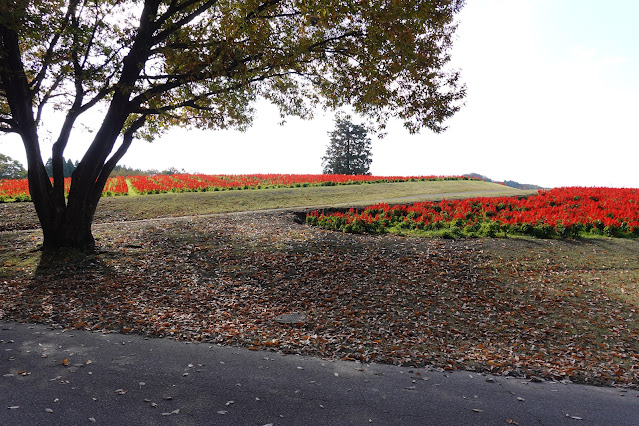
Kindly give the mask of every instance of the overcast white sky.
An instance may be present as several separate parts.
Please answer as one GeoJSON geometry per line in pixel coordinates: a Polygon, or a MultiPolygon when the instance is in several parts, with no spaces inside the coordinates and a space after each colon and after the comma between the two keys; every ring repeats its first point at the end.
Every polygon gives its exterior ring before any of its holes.
{"type": "MultiPolygon", "coordinates": [[[[390,125],[386,139],[373,138],[373,158],[371,172],[376,175],[452,175],[477,172],[496,180],[512,180],[546,186],[596,186],[639,187],[639,107],[637,103],[639,96],[639,0],[470,0],[462,13],[453,58],[468,87],[466,106],[448,122],[449,130],[439,136],[429,131],[410,136],[398,122],[390,125]]],[[[275,108],[262,104],[253,127],[246,133],[231,131],[173,131],[153,143],[136,141],[120,163],[133,167],[162,169],[170,167],[205,173],[322,173],[321,158],[328,142],[327,132],[334,128],[333,116],[320,114],[311,122],[291,118],[284,126],[277,125],[279,118],[275,108]]],[[[14,138],[2,137],[0,141],[0,152],[26,163],[21,142],[14,138]]],[[[87,140],[76,136],[64,155],[75,160],[81,158],[87,140]]]]}

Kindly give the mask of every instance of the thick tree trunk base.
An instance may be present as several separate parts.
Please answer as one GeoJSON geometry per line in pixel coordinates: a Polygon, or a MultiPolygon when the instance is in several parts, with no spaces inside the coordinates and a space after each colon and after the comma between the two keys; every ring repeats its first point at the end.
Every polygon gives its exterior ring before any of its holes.
{"type": "Polygon", "coordinates": [[[43,252],[56,252],[62,249],[73,249],[85,253],[91,253],[95,251],[95,241],[92,236],[64,235],[66,236],[59,237],[55,239],[45,238],[42,248],[43,252]]]}
{"type": "Polygon", "coordinates": [[[62,238],[53,241],[49,239],[45,239],[42,247],[42,251],[51,253],[60,251],[62,249],[73,249],[85,253],[93,253],[96,248],[94,238],[84,238],[86,237],[79,238],[75,236],[70,236],[62,238]]]}
{"type": "Polygon", "coordinates": [[[67,221],[67,223],[52,229],[43,229],[44,239],[42,250],[46,252],[56,252],[65,249],[71,249],[86,253],[91,253],[95,251],[95,240],[92,234],[90,221],[67,221]]]}

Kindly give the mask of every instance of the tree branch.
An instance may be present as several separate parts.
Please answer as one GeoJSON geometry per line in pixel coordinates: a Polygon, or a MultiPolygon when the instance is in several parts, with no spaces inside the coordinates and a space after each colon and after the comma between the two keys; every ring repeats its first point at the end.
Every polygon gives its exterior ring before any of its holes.
{"type": "Polygon", "coordinates": [[[147,117],[143,115],[135,121],[124,134],[122,143],[118,149],[104,165],[99,175],[92,196],[93,202],[96,206],[100,198],[105,185],[113,169],[128,150],[133,140],[134,133],[144,125],[147,117]]]}
{"type": "MultiPolygon", "coordinates": [[[[272,6],[274,6],[282,2],[280,1],[282,0],[267,0],[255,10],[249,13],[245,18],[246,22],[247,21],[253,17],[259,17],[257,15],[272,6]]],[[[281,15],[284,16],[286,15],[281,15]]]]}
{"type": "Polygon", "coordinates": [[[93,45],[98,26],[98,24],[100,20],[98,16],[97,7],[97,2],[96,5],[96,19],[92,29],[91,35],[88,42],[84,53],[84,57],[81,66],[83,70],[89,58],[91,49],[93,45]]]}
{"type": "MultiPolygon", "coordinates": [[[[74,101],[69,110],[66,116],[59,135],[52,148],[52,169],[54,182],[53,186],[54,196],[57,200],[58,204],[64,203],[64,151],[67,145],[74,124],[78,116],[78,110],[81,106],[84,98],[83,77],[83,69],[80,63],[79,50],[81,44],[78,38],[78,32],[73,32],[73,43],[71,49],[71,58],[74,74],[74,82],[75,92],[74,101]]],[[[72,16],[71,20],[73,27],[79,27],[78,16],[72,16]]]]}
{"type": "MultiPolygon", "coordinates": [[[[173,23],[166,29],[153,37],[153,45],[167,38],[172,34],[181,29],[205,11],[217,3],[218,0],[209,0],[194,11],[173,23]]],[[[170,17],[198,1],[194,0],[189,0],[173,10],[170,9],[155,22],[157,28],[167,22],[170,17]]]]}
{"type": "MultiPolygon", "coordinates": [[[[189,107],[197,110],[210,111],[214,109],[214,108],[198,105],[197,102],[209,97],[239,89],[248,83],[238,83],[234,85],[220,90],[207,92],[177,104],[167,105],[156,108],[139,108],[132,110],[132,113],[137,113],[147,115],[156,115],[161,114],[181,108],[189,107]]],[[[270,74],[264,74],[254,78],[249,81],[248,84],[254,83],[277,77],[283,77],[289,75],[303,75],[296,71],[289,71],[270,74]]]]}
{"type": "Polygon", "coordinates": [[[55,47],[66,29],[72,15],[75,11],[80,0],[72,0],[62,21],[60,29],[57,33],[55,33],[43,57],[42,68],[32,81],[30,84],[32,97],[38,92],[47,72],[52,60],[55,47]]]}
{"type": "Polygon", "coordinates": [[[0,68],[0,81],[10,112],[12,121],[15,125],[16,130],[22,135],[29,133],[35,133],[36,129],[32,108],[29,86],[20,52],[18,33],[0,24],[0,60],[2,64],[0,68]]]}
{"type": "Polygon", "coordinates": [[[212,96],[241,88],[243,84],[237,84],[233,86],[225,89],[205,93],[177,104],[167,105],[156,108],[137,108],[132,110],[132,113],[137,113],[147,115],[156,115],[161,114],[181,108],[188,107],[200,110],[213,110],[213,108],[197,105],[197,102],[212,96]]]}
{"type": "Polygon", "coordinates": [[[350,31],[340,35],[325,39],[321,41],[314,43],[308,47],[309,52],[318,47],[323,46],[335,41],[342,40],[342,39],[355,36],[360,37],[364,35],[364,32],[360,31],[350,31]]]}
{"type": "Polygon", "coordinates": [[[0,116],[0,123],[2,123],[12,127],[16,125],[17,124],[13,119],[5,118],[1,118],[0,116]]]}
{"type": "Polygon", "coordinates": [[[288,17],[301,16],[301,12],[292,12],[290,13],[283,13],[271,15],[259,15],[255,14],[255,17],[259,19],[270,19],[288,17]]]}
{"type": "Polygon", "coordinates": [[[36,118],[36,123],[40,122],[42,114],[44,107],[49,100],[54,96],[53,93],[57,88],[63,79],[61,75],[59,75],[54,82],[42,99],[38,105],[37,109],[36,118]]]}
{"type": "Polygon", "coordinates": [[[163,14],[156,20],[156,24],[158,28],[163,25],[174,15],[198,2],[200,0],[187,0],[180,4],[177,4],[177,0],[172,0],[167,11],[163,14]]]}

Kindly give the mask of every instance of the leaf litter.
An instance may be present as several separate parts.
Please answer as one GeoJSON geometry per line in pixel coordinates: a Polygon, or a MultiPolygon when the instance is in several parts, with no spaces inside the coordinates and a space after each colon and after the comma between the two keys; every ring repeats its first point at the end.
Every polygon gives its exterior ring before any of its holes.
{"type": "MultiPolygon", "coordinates": [[[[51,324],[59,327],[110,331],[215,343],[337,359],[454,369],[606,385],[615,384],[636,387],[639,383],[639,341],[637,303],[631,296],[611,293],[601,280],[585,279],[569,271],[558,261],[527,265],[491,254],[497,243],[513,245],[505,250],[522,250],[517,240],[451,240],[344,234],[295,224],[292,212],[234,214],[158,220],[95,226],[100,253],[94,257],[42,259],[37,271],[8,277],[0,288],[0,310],[5,319],[51,324]],[[304,322],[283,323],[276,320],[287,314],[304,315],[304,322]]],[[[2,237],[21,253],[32,251],[38,240],[15,234],[2,237]]]]}

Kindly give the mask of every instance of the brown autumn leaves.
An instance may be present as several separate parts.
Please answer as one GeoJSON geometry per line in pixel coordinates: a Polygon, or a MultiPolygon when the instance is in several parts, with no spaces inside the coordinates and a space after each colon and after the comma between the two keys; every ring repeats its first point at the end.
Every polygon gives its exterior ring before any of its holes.
{"type": "MultiPolygon", "coordinates": [[[[465,369],[537,378],[635,386],[639,385],[639,320],[636,299],[617,297],[599,280],[590,280],[555,258],[553,245],[561,242],[518,240],[449,240],[342,234],[296,224],[292,213],[245,213],[185,219],[164,219],[95,227],[101,251],[96,257],[43,259],[37,271],[18,271],[18,260],[7,261],[0,285],[0,318],[54,324],[60,327],[115,331],[246,346],[252,349],[268,349],[332,358],[421,366],[433,365],[446,369],[465,369]],[[279,324],[274,318],[289,312],[302,312],[307,318],[304,324],[279,324]],[[521,259],[507,257],[508,252],[524,253],[521,259]]],[[[27,258],[39,242],[23,233],[0,234],[5,249],[27,258]]]]}

